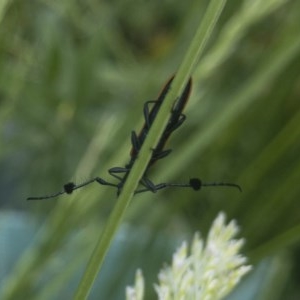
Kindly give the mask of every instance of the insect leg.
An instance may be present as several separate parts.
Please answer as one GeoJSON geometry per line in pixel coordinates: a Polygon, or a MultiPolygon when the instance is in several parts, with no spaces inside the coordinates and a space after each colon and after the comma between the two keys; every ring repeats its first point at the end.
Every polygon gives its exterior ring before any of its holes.
{"type": "Polygon", "coordinates": [[[158,109],[161,106],[157,104],[159,102],[156,100],[150,100],[146,102],[145,102],[143,110],[144,113],[145,123],[148,129],[149,129],[157,113],[158,109]],[[159,106],[157,107],[154,106],[150,112],[149,105],[150,104],[155,104],[159,106]]]}

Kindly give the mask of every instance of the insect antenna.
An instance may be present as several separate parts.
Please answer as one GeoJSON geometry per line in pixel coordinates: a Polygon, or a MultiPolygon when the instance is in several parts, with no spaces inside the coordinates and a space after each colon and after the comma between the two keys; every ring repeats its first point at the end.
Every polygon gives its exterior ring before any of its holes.
{"type": "Polygon", "coordinates": [[[33,197],[29,197],[25,200],[44,200],[54,198],[59,196],[63,194],[72,194],[73,191],[77,189],[81,188],[94,182],[96,182],[102,185],[107,185],[111,186],[118,187],[118,185],[110,183],[106,181],[99,177],[95,177],[95,178],[89,180],[77,185],[75,183],[71,182],[68,183],[63,186],[64,190],[60,192],[50,195],[33,197]]]}
{"type": "MultiPolygon", "coordinates": [[[[191,178],[188,183],[182,183],[184,184],[178,183],[161,183],[153,186],[153,188],[157,191],[166,188],[170,187],[191,188],[196,191],[200,190],[202,187],[217,186],[224,186],[237,188],[241,193],[242,191],[241,187],[238,184],[221,182],[204,183],[198,178],[191,178]]],[[[150,190],[147,188],[143,188],[145,189],[137,190],[134,194],[145,192],[150,190]]]]}

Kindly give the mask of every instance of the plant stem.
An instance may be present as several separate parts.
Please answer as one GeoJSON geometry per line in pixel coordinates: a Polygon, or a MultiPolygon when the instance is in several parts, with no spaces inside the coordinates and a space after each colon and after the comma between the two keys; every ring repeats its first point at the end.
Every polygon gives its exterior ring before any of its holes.
{"type": "Polygon", "coordinates": [[[170,89],[164,100],[145,141],[123,187],[117,202],[111,214],[100,238],[91,256],[84,274],[75,295],[75,300],[87,299],[89,293],[104,260],[106,254],[128,206],[133,196],[139,182],[142,177],[151,158],[152,152],[159,140],[168,121],[174,101],[183,90],[202,52],[222,10],[225,4],[226,0],[212,0],[210,3],[203,20],[199,25],[197,31],[178,71],[170,89]]]}

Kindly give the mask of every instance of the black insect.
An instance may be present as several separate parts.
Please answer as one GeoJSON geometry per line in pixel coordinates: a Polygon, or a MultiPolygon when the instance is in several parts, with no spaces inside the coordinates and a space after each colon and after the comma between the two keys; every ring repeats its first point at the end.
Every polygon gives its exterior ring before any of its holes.
{"type": "MultiPolygon", "coordinates": [[[[109,174],[120,181],[117,183],[111,183],[99,177],[96,177],[78,185],[71,182],[64,185],[64,191],[62,191],[52,195],[39,197],[30,197],[26,200],[40,200],[53,198],[65,193],[70,194],[77,189],[95,182],[104,185],[112,186],[117,188],[117,194],[119,194],[137,157],[150,129],[170,87],[174,77],[172,77],[163,88],[157,100],[147,101],[144,105],[144,114],[145,122],[138,136],[135,131],[132,131],[131,138],[132,148],[130,154],[130,161],[123,167],[115,167],[108,170],[109,174]]],[[[183,92],[174,105],[172,109],[171,114],[165,129],[158,143],[154,149],[152,149],[152,155],[145,172],[140,182],[140,184],[145,187],[135,191],[135,194],[149,191],[154,192],[169,187],[188,187],[198,191],[203,186],[228,186],[235,187],[241,190],[240,186],[236,184],[219,182],[215,183],[203,183],[199,178],[192,178],[189,182],[184,184],[172,183],[166,183],[154,184],[146,175],[149,169],[156,161],[165,157],[171,153],[171,149],[164,149],[166,143],[173,131],[180,127],[182,125],[186,118],[182,112],[188,100],[190,94],[192,82],[190,78],[183,92]]]]}
{"type": "MultiPolygon", "coordinates": [[[[101,184],[111,185],[116,187],[118,190],[118,195],[122,188],[143,144],[146,137],[150,129],[161,106],[170,87],[174,77],[172,77],[163,88],[157,100],[153,100],[147,101],[144,105],[144,114],[145,122],[138,136],[133,130],[131,134],[131,138],[132,148],[130,154],[130,162],[124,166],[126,167],[116,167],[109,169],[110,176],[111,175],[119,180],[119,184],[111,184],[111,183],[102,181],[101,184]],[[124,176],[120,178],[120,176],[123,172],[124,176]]],[[[182,125],[186,117],[182,112],[188,100],[190,94],[192,82],[190,78],[183,92],[176,102],[171,112],[171,114],[165,129],[156,147],[152,150],[152,154],[149,162],[146,168],[146,170],[140,182],[146,189],[138,190],[134,193],[139,193],[143,191],[150,191],[155,192],[159,189],[163,189],[161,185],[155,185],[146,175],[149,169],[156,161],[165,157],[171,153],[172,149],[164,150],[165,145],[172,132],[182,125]]]]}

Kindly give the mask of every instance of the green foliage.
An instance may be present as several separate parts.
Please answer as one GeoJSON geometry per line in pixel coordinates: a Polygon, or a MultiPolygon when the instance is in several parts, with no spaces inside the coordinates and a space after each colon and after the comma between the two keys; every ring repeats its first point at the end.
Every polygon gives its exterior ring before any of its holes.
{"type": "MultiPolygon", "coordinates": [[[[95,184],[77,191],[73,195],[42,202],[26,202],[25,197],[55,193],[71,179],[79,183],[97,175],[110,181],[107,168],[124,165],[129,160],[130,132],[141,128],[143,103],[157,96],[161,87],[177,69],[209,1],[112,1],[12,1],[0,3],[0,108],[1,135],[0,158],[1,199],[0,236],[0,299],[71,299],[91,252],[116,201],[115,190],[95,184]],[[26,241],[10,231],[21,218],[19,229],[26,241]],[[7,236],[15,240],[7,243],[7,236]]],[[[290,299],[299,297],[299,258],[300,216],[299,204],[300,158],[300,116],[299,93],[300,38],[299,34],[300,6],[299,1],[269,0],[228,1],[193,77],[193,91],[185,113],[188,120],[172,136],[169,145],[173,152],[155,165],[149,175],[154,182],[186,182],[191,177],[199,177],[204,181],[228,181],[240,183],[243,193],[223,188],[207,188],[200,191],[173,189],[135,196],[127,212],[125,221],[112,248],[91,296],[98,300],[99,292],[104,299],[123,299],[125,285],[132,282],[137,267],[155,274],[171,252],[170,248],[196,231],[204,232],[220,210],[226,211],[229,219],[235,218],[241,227],[241,236],[246,237],[246,253],[254,264],[273,256],[270,279],[263,287],[255,285],[264,299],[290,299]],[[285,275],[277,285],[278,277],[284,271],[285,275]]],[[[157,281],[154,275],[146,282],[157,281]]]]}

